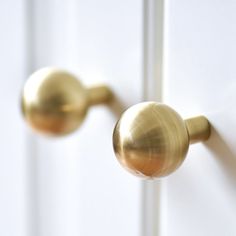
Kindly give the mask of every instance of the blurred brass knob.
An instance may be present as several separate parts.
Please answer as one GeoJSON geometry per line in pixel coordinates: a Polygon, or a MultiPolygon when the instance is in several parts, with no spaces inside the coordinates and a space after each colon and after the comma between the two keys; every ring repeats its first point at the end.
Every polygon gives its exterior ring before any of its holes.
{"type": "Polygon", "coordinates": [[[166,105],[154,102],[145,102],[133,106],[124,112],[120,119],[116,124],[113,135],[113,144],[115,153],[118,160],[125,169],[138,176],[142,177],[153,178],[166,176],[176,170],[184,160],[190,144],[206,140],[210,137],[210,125],[208,121],[204,116],[200,116],[188,119],[184,121],[173,109],[166,105]]]}
{"type": "Polygon", "coordinates": [[[112,92],[108,87],[103,85],[89,88],[85,88],[79,80],[73,75],[63,70],[55,68],[43,68],[32,74],[27,81],[23,89],[22,96],[22,109],[25,119],[33,129],[45,134],[57,136],[66,134],[74,131],[80,126],[86,115],[88,108],[92,105],[106,103],[112,99],[112,92]]]}

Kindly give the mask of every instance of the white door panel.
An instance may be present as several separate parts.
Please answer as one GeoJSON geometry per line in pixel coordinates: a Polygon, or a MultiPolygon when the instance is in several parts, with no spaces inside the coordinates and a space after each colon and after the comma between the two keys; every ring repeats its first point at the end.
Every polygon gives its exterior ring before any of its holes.
{"type": "Polygon", "coordinates": [[[172,106],[185,118],[191,116],[202,114],[207,116],[212,125],[212,137],[204,144],[191,145],[187,158],[182,167],[171,176],[163,179],[163,196],[165,203],[162,210],[165,217],[163,224],[165,228],[163,235],[184,236],[236,235],[235,217],[236,207],[236,154],[235,141],[236,115],[235,109],[236,101],[236,80],[235,63],[236,48],[235,44],[236,38],[235,17],[236,5],[235,1],[192,1],[174,1],[170,0],[166,2],[165,19],[165,58],[164,101],[172,106]]]}
{"type": "Polygon", "coordinates": [[[20,108],[19,97],[23,79],[25,75],[26,67],[24,49],[25,51],[25,20],[24,16],[25,12],[25,6],[24,1],[19,0],[15,1],[11,0],[10,1],[0,2],[0,28],[1,32],[0,55],[1,74],[0,83],[0,105],[1,109],[0,120],[0,168],[0,235],[11,236],[15,235],[24,236],[26,233],[26,195],[27,180],[25,175],[26,167],[25,129],[19,112],[20,108]]]}
{"type": "MultiPolygon", "coordinates": [[[[36,166],[36,171],[31,176],[36,184],[32,188],[32,226],[32,235],[47,236],[62,236],[121,235],[137,236],[141,233],[142,224],[140,224],[142,187],[139,180],[125,172],[118,164],[113,153],[111,140],[113,127],[118,117],[109,108],[99,107],[91,108],[81,128],[75,133],[68,137],[56,139],[48,139],[34,135],[32,139],[32,166],[36,166]]],[[[61,66],[78,75],[85,85],[102,82],[107,83],[115,92],[121,101],[123,108],[138,102],[142,99],[142,1],[131,0],[127,1],[110,1],[106,0],[98,1],[93,0],[87,1],[80,0],[58,1],[41,1],[36,1],[32,6],[34,26],[31,31],[33,48],[32,57],[32,70],[45,66],[61,66]]]]}

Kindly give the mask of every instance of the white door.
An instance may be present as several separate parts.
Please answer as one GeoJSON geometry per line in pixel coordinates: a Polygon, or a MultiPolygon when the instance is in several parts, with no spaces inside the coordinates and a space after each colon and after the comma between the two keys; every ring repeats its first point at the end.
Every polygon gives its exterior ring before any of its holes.
{"type": "Polygon", "coordinates": [[[26,156],[27,151],[25,147],[24,139],[25,135],[24,129],[24,125],[19,114],[19,99],[22,82],[25,75],[26,64],[25,55],[25,48],[24,5],[22,0],[12,0],[8,1],[0,1],[0,30],[1,34],[0,47],[0,70],[1,74],[0,83],[0,104],[1,108],[0,117],[0,199],[0,235],[12,236],[17,235],[23,236],[26,229],[25,225],[26,221],[26,190],[25,186],[27,180],[25,176],[27,163],[26,156]]]}
{"type": "Polygon", "coordinates": [[[34,134],[26,125],[20,114],[20,94],[23,82],[31,72],[45,66],[56,66],[64,68],[79,76],[85,85],[102,82],[106,83],[112,88],[120,102],[119,113],[125,108],[142,100],[142,70],[143,54],[142,30],[143,10],[142,1],[130,0],[115,1],[103,0],[69,0],[65,1],[47,0],[38,0],[28,1],[0,1],[1,51],[1,76],[0,99],[2,110],[0,118],[1,135],[0,196],[0,235],[9,236],[90,236],[94,235],[115,236],[125,235],[134,236],[140,235],[143,227],[142,223],[142,182],[124,171],[117,163],[112,148],[112,131],[118,115],[105,107],[96,107],[91,109],[82,127],[75,133],[65,138],[51,139],[34,134]]]}
{"type": "MultiPolygon", "coordinates": [[[[75,133],[64,138],[48,139],[42,136],[32,135],[30,143],[31,149],[31,164],[35,170],[30,173],[32,192],[31,235],[46,236],[61,236],[124,235],[135,236],[140,234],[142,228],[140,224],[142,207],[142,186],[140,181],[129,175],[118,166],[113,153],[111,139],[113,127],[118,116],[106,107],[95,107],[90,110],[81,128],[75,133]]],[[[56,66],[64,68],[76,74],[85,85],[102,82],[108,84],[116,94],[121,104],[118,113],[125,107],[142,100],[142,1],[131,0],[127,1],[91,0],[75,0],[61,1],[35,0],[31,6],[30,13],[31,28],[29,31],[31,35],[32,63],[32,71],[45,66],[56,66]]]]}
{"type": "Polygon", "coordinates": [[[181,168],[172,175],[163,179],[161,183],[161,215],[159,223],[161,230],[160,236],[220,236],[224,235],[231,236],[236,235],[236,151],[235,139],[236,119],[235,107],[236,103],[236,43],[236,29],[235,25],[236,19],[236,2],[229,0],[224,1],[202,0],[182,0],[178,1],[167,0],[164,9],[164,56],[163,101],[173,107],[185,118],[200,114],[207,116],[212,126],[212,134],[210,140],[203,144],[196,144],[190,147],[187,157],[181,168]]]}

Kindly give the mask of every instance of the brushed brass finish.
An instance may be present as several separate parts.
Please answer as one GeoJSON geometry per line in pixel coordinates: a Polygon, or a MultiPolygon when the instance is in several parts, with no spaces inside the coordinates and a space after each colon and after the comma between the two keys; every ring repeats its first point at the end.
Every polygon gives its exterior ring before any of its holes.
{"type": "Polygon", "coordinates": [[[104,85],[100,85],[98,86],[93,86],[87,89],[88,97],[88,102],[90,106],[94,105],[98,105],[104,103],[104,104],[110,102],[113,96],[110,89],[106,86],[104,85]]]}
{"type": "Polygon", "coordinates": [[[25,119],[34,130],[49,135],[58,136],[67,134],[73,132],[80,126],[84,119],[90,106],[105,103],[112,99],[112,92],[107,86],[103,85],[86,89],[81,82],[73,75],[63,70],[55,68],[47,68],[42,68],[31,75],[24,86],[22,94],[22,109],[25,119]]]}
{"type": "Polygon", "coordinates": [[[206,118],[202,116],[189,119],[185,121],[180,117],[180,115],[167,105],[154,102],[145,102],[133,106],[124,112],[120,119],[116,124],[113,135],[113,146],[117,158],[123,167],[135,175],[142,177],[151,178],[162,177],[168,175],[177,169],[184,160],[190,145],[188,144],[206,140],[210,137],[210,125],[206,118]]]}
{"type": "Polygon", "coordinates": [[[210,128],[209,130],[210,125],[209,122],[206,117],[202,116],[197,116],[199,117],[190,118],[185,120],[185,123],[189,134],[190,140],[190,144],[193,144],[198,142],[207,140],[209,138],[210,134],[210,128]]]}

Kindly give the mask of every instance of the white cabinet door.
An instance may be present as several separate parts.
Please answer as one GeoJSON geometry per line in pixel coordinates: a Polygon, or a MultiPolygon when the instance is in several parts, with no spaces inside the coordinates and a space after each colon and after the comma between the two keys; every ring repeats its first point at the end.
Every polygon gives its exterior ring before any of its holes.
{"type": "MultiPolygon", "coordinates": [[[[91,108],[81,128],[75,133],[65,138],[49,139],[31,134],[29,146],[30,150],[29,157],[31,170],[29,174],[31,195],[30,236],[90,236],[95,235],[112,236],[137,236],[141,234],[142,190],[142,185],[140,180],[130,175],[120,167],[115,158],[112,147],[112,131],[118,116],[106,107],[99,107],[91,108]]],[[[72,0],[62,1],[34,0],[30,6],[28,16],[32,71],[44,66],[57,66],[62,67],[76,74],[85,85],[102,82],[109,84],[122,104],[117,110],[118,114],[124,108],[142,100],[142,1],[130,0],[115,1],[103,0],[72,0]]]]}
{"type": "Polygon", "coordinates": [[[177,110],[184,118],[200,114],[207,115],[212,126],[212,134],[210,140],[203,144],[196,144],[191,146],[185,162],[174,174],[162,180],[161,231],[161,236],[220,236],[224,235],[231,236],[236,235],[236,147],[235,143],[236,121],[236,114],[235,110],[236,102],[236,29],[235,25],[236,19],[236,2],[229,0],[224,1],[202,0],[168,0],[165,5],[164,58],[163,101],[177,110]]]}
{"type": "Polygon", "coordinates": [[[0,198],[0,235],[11,236],[26,236],[26,220],[27,216],[26,212],[27,203],[26,194],[27,179],[25,174],[27,161],[26,157],[26,153],[24,125],[19,110],[19,100],[21,87],[25,73],[26,68],[25,53],[25,5],[23,0],[11,0],[7,1],[0,1],[0,29],[1,33],[0,48],[0,71],[1,75],[0,82],[0,105],[1,109],[0,116],[0,198]]]}

